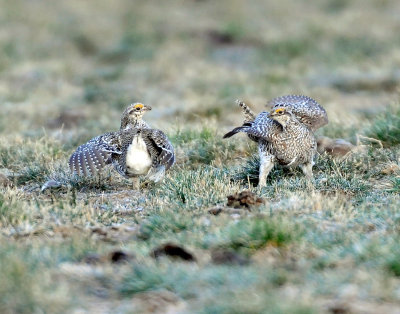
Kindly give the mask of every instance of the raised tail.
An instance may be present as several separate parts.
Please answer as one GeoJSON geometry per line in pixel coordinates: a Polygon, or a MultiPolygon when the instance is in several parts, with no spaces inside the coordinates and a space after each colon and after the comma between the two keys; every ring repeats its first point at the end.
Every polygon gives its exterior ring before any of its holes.
{"type": "Polygon", "coordinates": [[[244,126],[238,127],[227,133],[223,136],[224,139],[227,138],[231,137],[237,133],[244,131],[242,132],[244,132],[249,128],[250,124],[249,124],[245,123],[247,124],[242,125],[244,126]]]}
{"type": "Polygon", "coordinates": [[[242,101],[238,100],[236,100],[236,102],[240,107],[242,110],[243,114],[245,118],[244,123],[253,122],[256,117],[256,116],[252,110],[242,101]]]}

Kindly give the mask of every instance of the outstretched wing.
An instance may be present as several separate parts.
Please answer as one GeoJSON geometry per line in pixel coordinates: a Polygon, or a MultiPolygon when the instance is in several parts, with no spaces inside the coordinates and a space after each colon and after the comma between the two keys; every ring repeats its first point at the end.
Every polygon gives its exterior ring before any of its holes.
{"type": "Polygon", "coordinates": [[[287,95],[285,96],[281,96],[273,99],[266,105],[274,109],[280,107],[289,108],[298,120],[314,131],[328,123],[328,119],[327,114],[324,108],[320,105],[313,99],[307,96],[299,95],[287,95]]]}
{"type": "Polygon", "coordinates": [[[153,160],[153,167],[165,166],[165,170],[167,170],[175,163],[175,159],[174,150],[172,145],[165,134],[161,130],[153,129],[144,129],[140,132],[142,132],[143,140],[144,140],[148,149],[153,160]]]}
{"type": "Polygon", "coordinates": [[[92,139],[85,144],[79,146],[75,152],[71,156],[69,160],[69,164],[71,172],[80,175],[86,176],[94,174],[108,164],[112,163],[112,154],[121,154],[121,149],[120,136],[119,132],[109,132],[92,139]]]}

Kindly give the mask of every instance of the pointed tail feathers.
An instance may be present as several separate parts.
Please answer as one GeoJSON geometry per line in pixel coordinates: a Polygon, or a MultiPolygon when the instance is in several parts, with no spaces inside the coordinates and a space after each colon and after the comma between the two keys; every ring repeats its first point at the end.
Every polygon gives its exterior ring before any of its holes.
{"type": "Polygon", "coordinates": [[[244,126],[238,127],[227,133],[223,136],[224,139],[227,138],[231,137],[237,133],[242,132],[242,131],[245,132],[248,128],[250,126],[245,125],[247,126],[244,126]]]}

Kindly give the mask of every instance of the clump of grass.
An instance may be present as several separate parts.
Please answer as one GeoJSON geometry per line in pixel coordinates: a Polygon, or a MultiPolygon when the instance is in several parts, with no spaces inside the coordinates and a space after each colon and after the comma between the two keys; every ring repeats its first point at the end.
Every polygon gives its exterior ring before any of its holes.
{"type": "Polygon", "coordinates": [[[0,143],[0,167],[6,168],[15,173],[15,180],[17,185],[22,185],[33,182],[42,182],[50,173],[50,167],[54,160],[61,158],[64,153],[61,146],[58,142],[42,138],[36,141],[32,140],[26,140],[9,145],[8,143],[0,143]]]}
{"type": "Polygon", "coordinates": [[[6,168],[17,171],[25,165],[41,156],[44,156],[48,158],[55,158],[61,155],[62,151],[62,147],[58,142],[52,141],[48,139],[43,138],[36,140],[18,140],[12,143],[6,142],[0,142],[0,167],[6,168]]]}
{"type": "Polygon", "coordinates": [[[195,227],[195,223],[192,216],[179,211],[179,215],[175,211],[173,212],[167,210],[151,216],[146,221],[142,223],[140,229],[139,238],[145,240],[149,239],[153,237],[158,238],[164,238],[170,235],[175,235],[181,232],[191,230],[195,227]]]}
{"type": "Polygon", "coordinates": [[[23,209],[24,204],[16,199],[14,195],[10,195],[0,194],[0,226],[6,227],[11,225],[13,226],[26,219],[27,217],[26,213],[23,209]]]}
{"type": "Polygon", "coordinates": [[[232,141],[223,140],[222,136],[216,132],[216,130],[205,126],[199,130],[187,129],[179,130],[170,137],[174,145],[182,147],[186,153],[187,163],[197,168],[199,164],[212,165],[210,164],[221,165],[235,157],[236,144],[232,141]]]}
{"type": "Polygon", "coordinates": [[[366,135],[379,140],[382,141],[385,146],[392,146],[400,144],[400,103],[398,103],[389,107],[379,116],[373,121],[369,127],[365,132],[366,135]]]}
{"type": "Polygon", "coordinates": [[[165,281],[165,277],[163,273],[151,267],[142,265],[134,265],[130,274],[124,279],[120,288],[120,293],[126,296],[141,292],[152,290],[162,289],[166,289],[171,288],[165,281]]]}
{"type": "Polygon", "coordinates": [[[368,179],[370,175],[369,170],[370,163],[363,159],[368,159],[368,156],[356,156],[355,159],[336,160],[327,155],[320,155],[317,159],[316,164],[314,167],[314,174],[317,178],[320,174],[328,179],[320,183],[317,179],[316,187],[320,190],[329,191],[342,191],[351,194],[362,194],[367,192],[369,188],[366,179],[368,179]]]}
{"type": "Polygon", "coordinates": [[[204,166],[195,170],[180,169],[174,172],[170,177],[165,179],[162,185],[158,186],[156,190],[150,191],[153,202],[160,202],[161,200],[167,204],[174,204],[179,207],[183,208],[192,209],[201,208],[215,204],[225,200],[227,195],[235,188],[239,186],[229,183],[230,179],[229,175],[225,170],[216,168],[209,166],[204,166]]]}
{"type": "Polygon", "coordinates": [[[254,154],[249,158],[245,161],[243,166],[239,168],[233,176],[233,180],[242,181],[240,182],[245,183],[245,184],[249,182],[254,185],[258,185],[259,176],[259,172],[260,160],[258,155],[254,154]]]}
{"type": "Polygon", "coordinates": [[[392,185],[392,186],[388,191],[392,193],[400,193],[400,177],[395,177],[391,179],[392,185]]]}
{"type": "Polygon", "coordinates": [[[50,171],[48,167],[48,164],[45,163],[43,159],[42,160],[38,162],[32,163],[24,168],[20,171],[16,178],[16,184],[19,185],[24,185],[28,183],[35,182],[43,182],[48,175],[49,175],[50,171]]]}
{"type": "Polygon", "coordinates": [[[253,253],[257,250],[268,245],[280,247],[288,244],[301,238],[302,232],[298,226],[280,218],[262,217],[258,217],[254,218],[244,219],[226,229],[227,238],[220,245],[231,249],[243,251],[246,253],[253,253]]]}

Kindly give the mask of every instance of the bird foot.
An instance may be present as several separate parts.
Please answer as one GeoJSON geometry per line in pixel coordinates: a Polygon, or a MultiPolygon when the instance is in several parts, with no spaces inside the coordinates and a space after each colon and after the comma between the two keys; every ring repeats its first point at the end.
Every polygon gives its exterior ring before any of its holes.
{"type": "Polygon", "coordinates": [[[140,189],[149,188],[147,187],[151,186],[154,182],[147,180],[145,181],[140,184],[140,189]]]}
{"type": "Polygon", "coordinates": [[[267,182],[259,182],[257,186],[258,189],[261,190],[267,186],[266,183],[267,182]]]}

